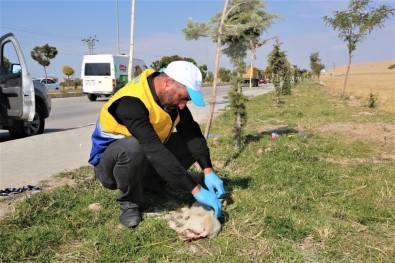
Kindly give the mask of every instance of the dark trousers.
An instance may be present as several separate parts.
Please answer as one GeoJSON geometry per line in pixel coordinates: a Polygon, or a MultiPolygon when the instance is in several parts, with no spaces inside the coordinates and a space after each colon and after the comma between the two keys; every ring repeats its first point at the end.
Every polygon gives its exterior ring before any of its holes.
{"type": "MultiPolygon", "coordinates": [[[[131,202],[137,205],[141,204],[143,197],[143,187],[155,184],[163,184],[165,187],[165,182],[158,174],[144,155],[140,145],[136,138],[132,136],[129,136],[114,142],[106,149],[101,157],[100,161],[94,168],[95,174],[97,178],[102,184],[105,187],[113,190],[117,189],[121,190],[116,200],[121,203],[126,202],[131,202]]],[[[195,161],[188,149],[177,133],[173,133],[165,144],[165,146],[179,161],[184,168],[188,169],[195,161]]]]}

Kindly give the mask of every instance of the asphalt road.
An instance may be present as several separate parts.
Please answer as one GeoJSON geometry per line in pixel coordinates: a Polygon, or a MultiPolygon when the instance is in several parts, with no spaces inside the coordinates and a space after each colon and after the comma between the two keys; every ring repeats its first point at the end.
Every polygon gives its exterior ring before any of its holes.
{"type": "MultiPolygon", "coordinates": [[[[57,98],[52,99],[52,109],[49,118],[46,119],[44,134],[66,131],[67,130],[86,126],[94,124],[98,118],[98,114],[102,106],[109,98],[102,97],[93,102],[89,101],[85,95],[81,97],[57,98]]],[[[229,86],[219,86],[217,89],[217,105],[219,106],[228,102],[222,98],[228,93],[229,86]]],[[[0,130],[0,142],[4,142],[11,139],[7,130],[0,130]]],[[[206,98],[211,97],[211,87],[205,87],[203,89],[206,98]]],[[[196,114],[201,113],[200,109],[195,109],[196,114]]],[[[188,103],[189,108],[193,108],[193,104],[188,103]]],[[[200,120],[201,115],[196,116],[196,118],[200,120]]]]}
{"type": "MultiPolygon", "coordinates": [[[[30,185],[35,185],[40,186],[40,182],[49,179],[54,175],[66,171],[76,169],[82,166],[86,166],[91,146],[90,137],[94,128],[94,121],[88,120],[85,124],[72,128],[57,128],[49,122],[44,134],[16,140],[1,141],[0,146],[0,189],[30,185]]],[[[189,102],[188,105],[196,121],[203,123],[206,119],[210,108],[208,105],[204,107],[198,107],[189,102]]],[[[275,90],[271,84],[249,89],[248,87],[244,89],[245,96],[255,96],[264,94],[275,90]]],[[[215,108],[216,114],[225,108],[228,102],[223,96],[223,94],[219,93],[217,99],[215,108]]],[[[95,121],[98,115],[98,111],[93,114],[95,121]]],[[[210,97],[210,94],[206,94],[206,98],[210,97]]],[[[209,92],[208,88],[205,92],[209,92]]]]}

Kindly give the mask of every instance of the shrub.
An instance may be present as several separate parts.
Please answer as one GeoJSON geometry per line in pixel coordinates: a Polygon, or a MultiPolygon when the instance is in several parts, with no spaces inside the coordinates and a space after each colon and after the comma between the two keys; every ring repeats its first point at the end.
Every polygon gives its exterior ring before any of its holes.
{"type": "Polygon", "coordinates": [[[62,88],[71,88],[78,89],[80,87],[81,83],[81,79],[77,78],[73,79],[70,79],[66,80],[61,83],[62,88]]]}
{"type": "Polygon", "coordinates": [[[371,108],[375,108],[377,107],[377,103],[379,95],[378,93],[372,94],[374,93],[370,92],[368,100],[368,107],[371,108]]]}

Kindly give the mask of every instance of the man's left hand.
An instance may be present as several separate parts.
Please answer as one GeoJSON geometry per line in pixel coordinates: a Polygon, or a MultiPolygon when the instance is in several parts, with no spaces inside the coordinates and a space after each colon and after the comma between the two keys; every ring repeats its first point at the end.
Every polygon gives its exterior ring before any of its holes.
{"type": "Polygon", "coordinates": [[[221,198],[225,193],[223,186],[223,182],[214,172],[210,172],[204,176],[204,182],[206,186],[210,192],[215,193],[218,198],[221,198]]]}

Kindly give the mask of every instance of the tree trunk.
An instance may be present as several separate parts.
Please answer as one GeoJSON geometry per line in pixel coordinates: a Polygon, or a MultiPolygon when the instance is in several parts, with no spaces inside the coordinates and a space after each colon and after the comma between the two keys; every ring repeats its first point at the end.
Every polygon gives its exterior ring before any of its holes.
{"type": "Polygon", "coordinates": [[[343,88],[341,95],[341,97],[339,98],[343,99],[345,94],[345,90],[347,82],[348,77],[351,64],[352,59],[352,55],[353,54],[349,53],[349,57],[347,69],[344,83],[343,88]]]}
{"type": "Polygon", "coordinates": [[[229,0],[226,0],[224,6],[222,14],[221,20],[218,31],[217,44],[216,57],[214,70],[213,79],[213,84],[211,97],[210,104],[210,109],[207,121],[204,135],[205,139],[207,139],[210,131],[215,108],[216,93],[217,89],[218,75],[219,62],[221,51],[222,33],[222,29],[224,22],[228,5],[229,0]]]}
{"type": "Polygon", "coordinates": [[[46,79],[45,81],[45,85],[48,89],[47,84],[47,78],[48,80],[46,68],[44,65],[45,79],[46,79]]]}
{"type": "Polygon", "coordinates": [[[241,144],[241,116],[240,111],[237,112],[236,123],[236,143],[235,147],[238,149],[240,148],[241,144]]]}
{"type": "Polygon", "coordinates": [[[250,72],[249,85],[250,90],[252,87],[252,82],[253,68],[252,69],[253,63],[253,54],[251,54],[250,65],[250,69],[248,70],[249,74],[250,72]]]}

